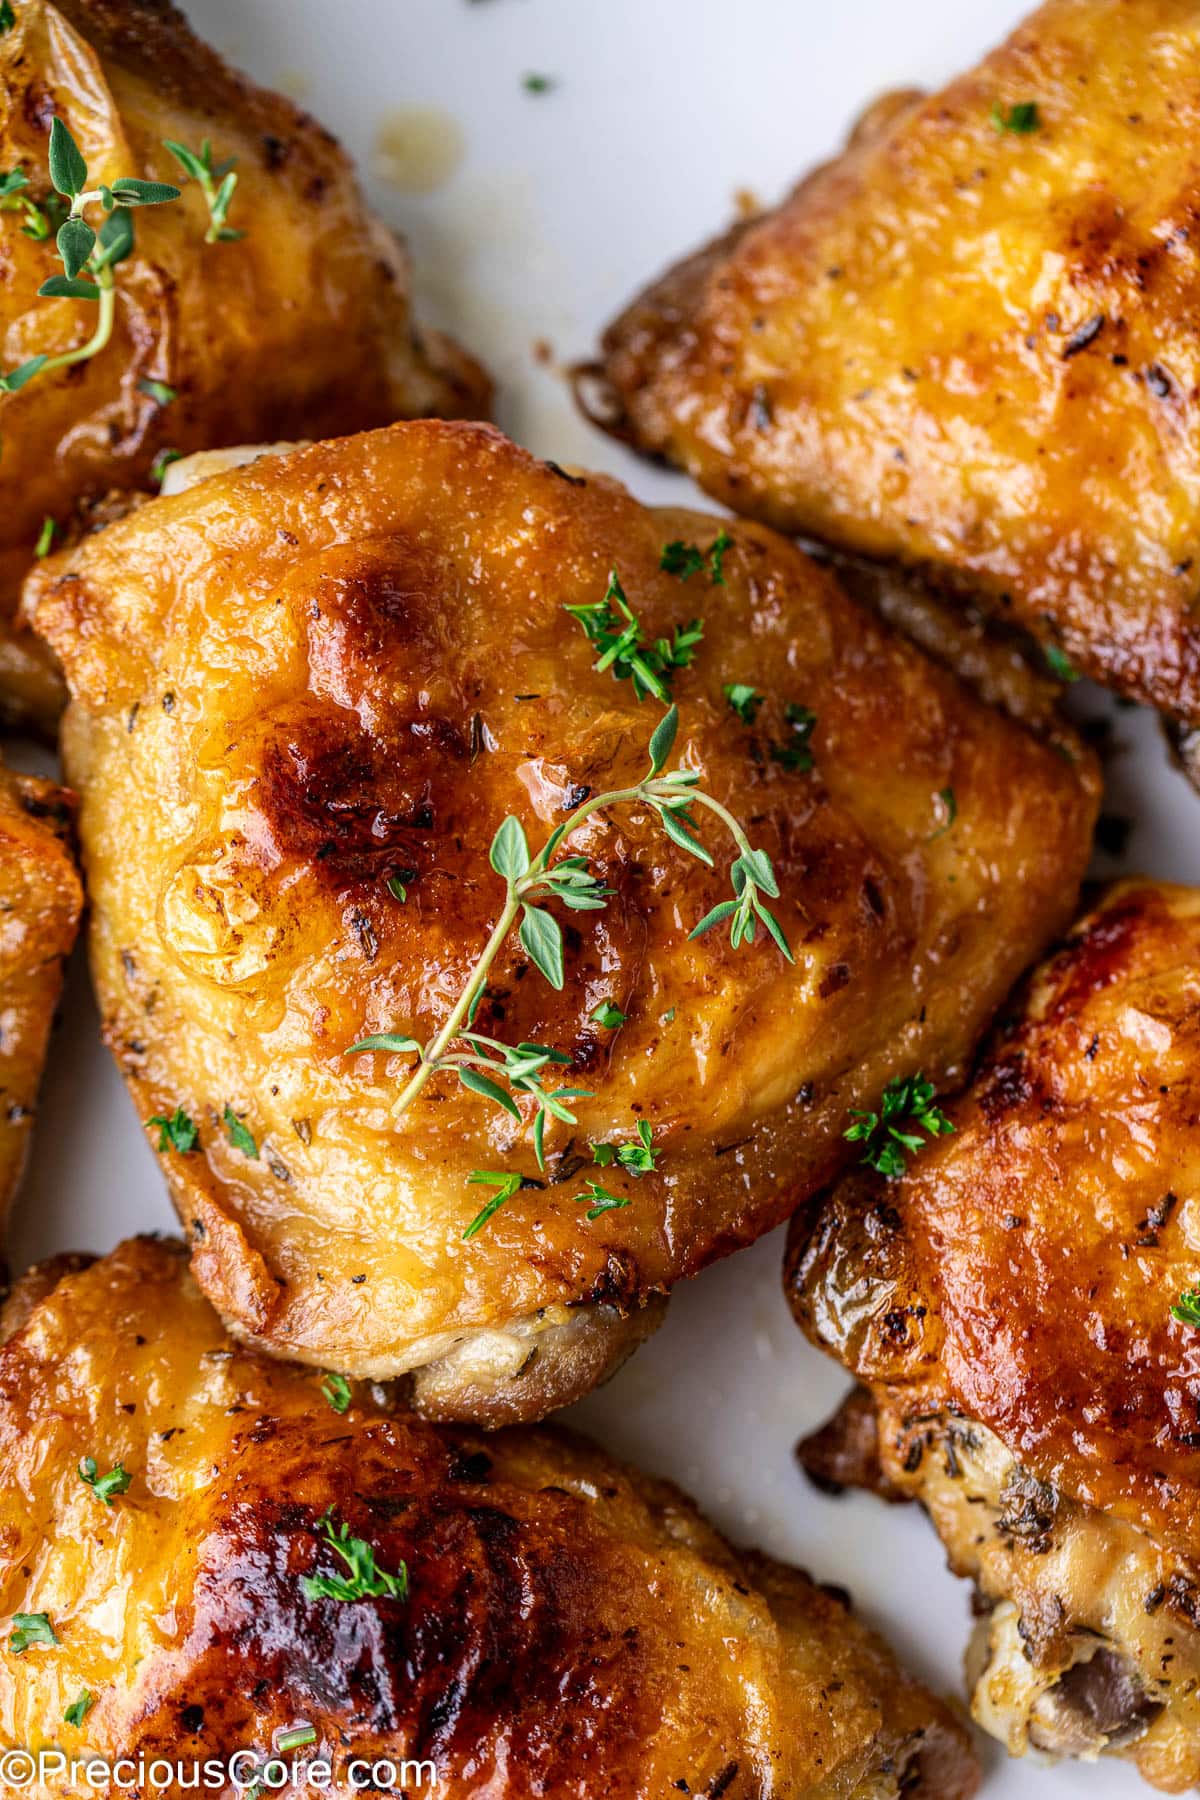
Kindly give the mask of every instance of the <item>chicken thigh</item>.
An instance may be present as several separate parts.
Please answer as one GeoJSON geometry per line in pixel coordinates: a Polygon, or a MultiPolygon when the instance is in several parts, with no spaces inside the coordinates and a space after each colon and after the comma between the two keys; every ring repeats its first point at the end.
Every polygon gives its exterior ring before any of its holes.
{"type": "MultiPolygon", "coordinates": [[[[854,1617],[845,1598],[762,1556],[731,1550],[678,1490],[617,1463],[582,1438],[548,1429],[481,1436],[392,1410],[380,1393],[265,1359],[232,1344],[189,1276],[183,1246],[141,1239],[56,1282],[38,1273],[11,1311],[17,1330],[0,1355],[0,1745],[76,1757],[168,1759],[183,1774],[154,1788],[167,1800],[197,1790],[196,1770],[217,1770],[207,1789],[231,1797],[273,1753],[297,1774],[263,1788],[288,1800],[311,1791],[434,1791],[447,1800],[487,1794],[493,1800],[656,1800],[668,1793],[779,1800],[967,1800],[977,1780],[966,1732],[854,1617]]],[[[41,1800],[63,1793],[51,1759],[27,1794],[41,1800]]]]}
{"type": "Polygon", "coordinates": [[[61,684],[41,645],[10,628],[19,586],[43,529],[69,535],[88,528],[118,494],[152,485],[152,470],[163,455],[262,438],[335,433],[428,413],[481,415],[488,405],[487,381],[475,365],[436,335],[419,335],[411,317],[404,252],[363,206],[348,160],[333,139],[287,100],[253,87],[193,36],[180,11],[157,0],[19,0],[0,42],[0,374],[78,350],[82,360],[45,370],[0,397],[0,714],[52,726],[62,702],[61,684]],[[183,185],[181,200],[114,214],[134,227],[133,248],[115,267],[115,314],[109,341],[96,355],[81,354],[97,325],[98,305],[76,298],[39,298],[39,286],[62,273],[53,233],[67,206],[51,187],[46,142],[55,115],[65,121],[86,163],[90,188],[128,176],[183,185]],[[182,146],[237,182],[222,225],[211,219],[198,175],[189,179],[166,140],[182,146]]]}
{"type": "Polygon", "coordinates": [[[74,797],[46,780],[15,774],[0,764],[0,1291],[4,1286],[3,1236],[10,1205],[24,1168],[51,1027],[61,991],[64,963],[75,941],[82,905],[81,885],[71,848],[74,797]]]}
{"type": "Polygon", "coordinates": [[[837,1420],[801,1449],[818,1481],[860,1482],[923,1504],[945,1542],[952,1568],[975,1581],[981,1614],[968,1662],[974,1717],[1013,1751],[1126,1758],[1163,1792],[1192,1791],[1200,1781],[1200,1292],[1200,891],[1130,880],[1108,891],[1014,1001],[965,1096],[945,1109],[955,1130],[918,1154],[901,1180],[860,1169],[794,1225],[788,1265],[792,1304],[807,1333],[845,1362],[862,1383],[837,1420]]]}
{"type": "Polygon", "coordinates": [[[777,1223],[846,1161],[848,1116],[900,1073],[960,1079],[977,1036],[1027,960],[1067,922],[1087,855],[1098,790],[1092,759],[1060,724],[1045,738],[991,707],[851,603],[833,576],[765,529],[639,506],[617,484],[536,461],[486,426],[413,424],[257,461],[156,501],[38,568],[28,603],[68,674],[65,763],[80,793],[94,973],[107,1039],[153,1132],[204,1290],[237,1332],[284,1355],[377,1379],[417,1370],[416,1401],[431,1413],[497,1421],[532,1418],[585,1392],[655,1323],[670,1285],[777,1223]],[[519,882],[532,904],[515,930],[519,882]]]}
{"type": "Polygon", "coordinates": [[[1200,123],[1200,14],[1192,0],[1049,0],[999,50],[936,96],[893,95],[868,113],[843,154],[811,175],[778,209],[739,225],[653,285],[606,333],[602,366],[614,428],[681,466],[734,509],[872,558],[897,559],[1022,625],[1045,643],[1048,656],[1163,710],[1183,737],[1200,726],[1200,426],[1197,422],[1200,179],[1192,149],[1200,123]]]}

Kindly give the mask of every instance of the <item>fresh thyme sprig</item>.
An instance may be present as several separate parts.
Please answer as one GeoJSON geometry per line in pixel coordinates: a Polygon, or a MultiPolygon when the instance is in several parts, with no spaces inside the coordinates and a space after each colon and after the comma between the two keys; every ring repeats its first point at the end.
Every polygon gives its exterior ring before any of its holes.
{"type": "Polygon", "coordinates": [[[603,1167],[618,1165],[637,1177],[656,1171],[658,1157],[663,1153],[653,1147],[651,1126],[645,1119],[638,1121],[636,1140],[619,1146],[606,1143],[592,1143],[594,1164],[603,1167]]]}
{"type": "Polygon", "coordinates": [[[592,815],[625,805],[650,807],[670,840],[712,868],[713,858],[697,836],[692,806],[710,811],[726,826],[739,852],[730,869],[735,898],[713,908],[689,934],[695,939],[729,917],[733,947],[753,941],[758,919],[790,962],[793,958],[782,929],[762,900],[779,894],[769,855],[751,844],[743,828],[723,804],[698,788],[699,774],[683,768],[665,772],[680,724],[678,710],[672,703],[649,740],[650,772],[632,786],[594,794],[552,832],[538,855],[531,856],[523,827],[515,816],[505,819],[493,839],[489,861],[506,883],[505,900],[492,931],[445,1023],[429,1042],[390,1033],[372,1035],[349,1047],[348,1054],[376,1051],[415,1055],[418,1064],[392,1110],[396,1116],[408,1109],[435,1073],[451,1070],[463,1086],[520,1120],[519,1099],[534,1100],[533,1141],[539,1167],[544,1168],[544,1135],[548,1118],[577,1123],[566,1101],[592,1097],[589,1090],[544,1087],[541,1076],[552,1065],[569,1066],[571,1059],[561,1051],[537,1043],[506,1044],[471,1030],[494,961],[520,918],[519,939],[533,963],[556,990],[564,986],[563,939],[557,918],[535,902],[555,899],[578,911],[603,907],[610,893],[589,871],[586,858],[575,855],[552,861],[560,845],[592,815]]]}
{"type": "Polygon", "coordinates": [[[695,618],[684,627],[676,626],[670,639],[660,638],[649,644],[643,637],[641,622],[630,607],[616,570],[612,569],[606,594],[601,602],[565,606],[564,610],[576,619],[600,654],[593,667],[598,674],[610,670],[618,680],[631,679],[639,702],[649,693],[666,706],[671,703],[671,682],[675,669],[689,666],[703,637],[703,621],[695,618]]]}
{"type": "MultiPolygon", "coordinates": [[[[42,297],[81,299],[99,305],[95,331],[84,345],[56,356],[38,355],[0,376],[0,392],[16,392],[37,376],[86,361],[100,353],[110,340],[115,316],[114,268],[131,254],[135,240],[130,209],[170,202],[181,196],[176,186],[125,177],[89,189],[87,163],[64,121],[56,115],[52,122],[48,153],[49,177],[57,193],[71,203],[56,233],[56,249],[65,271],[44,281],[38,291],[42,297]],[[84,216],[87,209],[99,206],[105,216],[97,231],[84,216]]],[[[21,196],[28,182],[22,171],[14,169],[0,178],[0,193],[6,201],[16,197],[28,216],[25,231],[32,236],[48,236],[50,225],[48,215],[21,196]]]]}
{"type": "Polygon", "coordinates": [[[911,1078],[897,1078],[888,1084],[882,1095],[878,1112],[852,1109],[851,1116],[856,1122],[845,1130],[845,1139],[865,1145],[861,1162],[891,1179],[905,1173],[907,1155],[923,1147],[922,1131],[930,1138],[954,1132],[954,1126],[935,1102],[935,1086],[919,1073],[911,1078]]]}
{"type": "Polygon", "coordinates": [[[229,158],[214,166],[210,140],[205,138],[198,154],[176,140],[164,140],[164,146],[181,166],[186,175],[199,183],[209,209],[210,221],[204,240],[209,244],[242,240],[245,232],[228,226],[226,219],[237,183],[236,158],[229,158]]]}

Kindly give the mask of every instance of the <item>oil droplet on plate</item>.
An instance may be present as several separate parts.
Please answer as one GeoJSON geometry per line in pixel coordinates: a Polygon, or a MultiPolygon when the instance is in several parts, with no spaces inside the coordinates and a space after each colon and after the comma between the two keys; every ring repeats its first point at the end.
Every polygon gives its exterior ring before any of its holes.
{"type": "Polygon", "coordinates": [[[427,193],[445,185],[457,171],[465,155],[465,140],[461,127],[451,115],[435,107],[411,106],[390,111],[378,127],[373,150],[373,166],[378,177],[404,193],[427,193]]]}

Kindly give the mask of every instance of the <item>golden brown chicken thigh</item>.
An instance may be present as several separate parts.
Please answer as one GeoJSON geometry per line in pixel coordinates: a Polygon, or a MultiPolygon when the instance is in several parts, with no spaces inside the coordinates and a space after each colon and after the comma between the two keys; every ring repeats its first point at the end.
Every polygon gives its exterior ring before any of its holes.
{"type": "Polygon", "coordinates": [[[437,336],[418,334],[411,316],[406,265],[400,245],[365,210],[347,159],[332,137],[283,98],[251,86],[195,38],[175,7],[148,0],[19,0],[11,29],[0,35],[0,175],[20,169],[28,185],[0,202],[0,373],[83,345],[95,328],[97,307],[79,299],[38,298],[40,284],[63,272],[50,237],[30,237],[30,203],[48,219],[47,138],[53,115],[61,115],[80,146],[93,184],[126,176],[185,184],[182,200],[133,212],[135,248],[116,270],[117,313],[112,337],[100,354],[0,395],[0,705],[9,716],[51,725],[62,703],[61,684],[36,641],[8,629],[20,582],[46,518],[69,534],[89,527],[95,507],[113,492],[147,487],[158,456],[263,438],[325,435],[432,413],[480,415],[488,406],[487,382],[476,366],[437,336]],[[207,138],[217,167],[235,158],[237,185],[224,229],[242,235],[208,244],[209,214],[197,180],[187,181],[164,139],[199,153],[207,138]]]}
{"type": "Polygon", "coordinates": [[[1200,180],[1192,150],[1200,124],[1200,15],[1192,0],[1049,0],[992,57],[932,99],[907,93],[871,109],[844,154],[815,172],[778,209],[738,227],[654,284],[606,333],[603,365],[620,429],[642,448],[670,457],[734,509],[873,558],[896,558],[988,603],[1099,680],[1158,707],[1184,727],[1200,727],[1200,428],[1197,424],[1200,180]]]}
{"type": "MultiPolygon", "coordinates": [[[[222,1796],[271,1754],[331,1768],[326,1792],[354,1792],[354,1763],[409,1762],[409,1776],[379,1777],[380,1791],[435,1791],[446,1800],[487,1792],[495,1800],[656,1800],[668,1793],[779,1800],[966,1800],[977,1778],[964,1728],[912,1680],[840,1599],[792,1568],[729,1548],[676,1489],[615,1463],[581,1437],[545,1430],[482,1435],[431,1425],[388,1407],[377,1389],[356,1389],[233,1346],[188,1274],[184,1246],[137,1239],[53,1286],[38,1273],[12,1313],[18,1330],[0,1352],[0,1745],[129,1759],[168,1757],[185,1775],[154,1790],[176,1800],[197,1764],[232,1765],[222,1796]]],[[[67,1792],[48,1763],[33,1800],[67,1792]]],[[[268,1790],[289,1797],[312,1791],[300,1776],[268,1790]]]]}
{"type": "Polygon", "coordinates": [[[992,709],[852,604],[831,576],[769,531],[743,526],[724,544],[715,519],[640,507],[617,484],[541,464],[486,427],[418,423],[261,461],[155,502],[39,569],[28,599],[72,686],[63,753],[82,797],[81,829],[92,908],[92,962],[108,1040],[156,1137],[202,1287],[238,1332],[285,1355],[377,1378],[418,1370],[418,1403],[441,1416],[527,1420],[584,1392],[658,1320],[659,1299],[675,1281],[769,1229],[845,1162],[848,1115],[900,1072],[953,1081],[1011,981],[1070,915],[1097,804],[1092,760],[1066,734],[1048,742],[992,709]],[[563,986],[557,993],[515,932],[502,933],[472,1020],[462,1007],[507,895],[488,848],[510,815],[534,852],[604,793],[638,788],[664,706],[606,668],[572,608],[600,608],[616,569],[642,668],[702,630],[669,670],[681,721],[669,763],[696,780],[694,824],[716,867],[694,858],[638,794],[573,826],[557,855],[588,861],[595,909],[538,908],[543,933],[562,921],[563,986]],[[731,895],[731,843],[714,805],[743,823],[782,891],[771,907],[793,951],[790,964],[766,930],[734,949],[731,920],[694,942],[689,931],[731,895]],[[545,1046],[561,1059],[536,1076],[575,1119],[550,1118],[539,1168],[536,1095],[516,1089],[513,1113],[459,1084],[456,1068],[495,1083],[492,1044],[545,1046]],[[450,1030],[449,1066],[434,1074],[404,1046],[450,1030]],[[474,1172],[520,1186],[483,1227],[466,1236],[490,1193],[474,1172]],[[351,1046],[382,1033],[401,1041],[360,1054],[351,1046]]]}
{"type": "Polygon", "coordinates": [[[902,1180],[859,1170],[793,1226],[788,1282],[799,1322],[866,1384],[800,1454],[818,1478],[865,1483],[927,1507],[957,1572],[973,1578],[985,1607],[968,1661],[975,1717],[1013,1751],[1128,1758],[1153,1785],[1175,1794],[1200,1783],[1200,1302],[1180,1298],[1200,1286],[1200,891],[1131,880],[1111,889],[1013,1003],[965,1096],[946,1109],[955,1131],[918,1154],[902,1180]]]}
{"type": "Polygon", "coordinates": [[[0,1288],[4,1287],[3,1233],[10,1204],[23,1171],[52,1021],[60,997],[64,963],[76,939],[83,894],[70,843],[75,798],[47,781],[14,773],[0,765],[0,1288]]]}

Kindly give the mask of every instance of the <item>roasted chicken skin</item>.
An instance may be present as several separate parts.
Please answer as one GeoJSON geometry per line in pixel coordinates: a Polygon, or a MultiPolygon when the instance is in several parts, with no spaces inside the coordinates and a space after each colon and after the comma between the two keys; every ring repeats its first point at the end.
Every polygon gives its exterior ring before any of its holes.
{"type": "Polygon", "coordinates": [[[496,1421],[531,1418],[584,1392],[658,1319],[657,1299],[678,1279],[762,1233],[845,1163],[847,1117],[900,1072],[960,1078],[977,1036],[1029,956],[1066,923],[1086,858],[1097,793],[1092,760],[1065,735],[1050,743],[1000,714],[853,605],[832,576],[767,530],[739,526],[712,574],[718,520],[639,506],[617,484],[538,462],[486,427],[419,423],[269,458],[155,502],[38,569],[28,599],[72,686],[63,756],[82,797],[81,832],[92,906],[92,962],[106,1033],[144,1119],[186,1113],[199,1140],[162,1153],[201,1287],[238,1332],[282,1354],[374,1378],[420,1369],[417,1401],[432,1412],[496,1421]],[[347,1053],[367,1033],[431,1040],[464,990],[505,900],[488,848],[509,813],[536,850],[585,798],[640,781],[662,705],[605,671],[569,606],[600,603],[615,568],[650,644],[703,616],[693,662],[673,672],[681,723],[671,762],[688,766],[772,858],[793,967],[765,934],[735,950],[724,929],[692,942],[688,931],[730,893],[731,845],[705,811],[695,812],[714,870],[677,848],[643,804],[594,815],[564,843],[611,892],[600,911],[566,913],[565,983],[557,994],[511,934],[493,963],[474,1029],[496,1040],[556,1047],[572,1064],[545,1079],[581,1090],[575,1128],[551,1121],[543,1173],[521,1122],[441,1074],[401,1113],[411,1054],[347,1053]],[[509,1170],[530,1182],[467,1242],[463,1234],[489,1195],[469,1174],[509,1170]],[[636,1146],[639,1123],[652,1135],[652,1171],[595,1166],[591,1145],[636,1146]],[[687,580],[659,567],[668,543],[707,547],[687,580]],[[786,707],[815,713],[806,769],[786,707]],[[751,725],[726,700],[731,682],[760,690],[751,725]],[[588,1179],[625,1205],[596,1211],[588,1179]],[[620,1028],[595,1016],[607,1003],[627,1016],[620,1028]]]}
{"type": "Polygon", "coordinates": [[[738,227],[658,281],[606,333],[602,360],[616,429],[683,467],[734,509],[861,554],[921,567],[950,588],[984,598],[1097,679],[1200,727],[1200,437],[1194,408],[1200,275],[1194,232],[1200,185],[1191,148],[1200,125],[1200,16],[1192,0],[1051,0],[976,69],[933,97],[897,95],[871,109],[841,156],[815,172],[777,209],[738,227]]]}
{"type": "MultiPolygon", "coordinates": [[[[889,1800],[902,1794],[961,1800],[975,1791],[977,1768],[964,1730],[937,1700],[901,1673],[886,1646],[854,1618],[847,1601],[786,1566],[729,1548],[676,1489],[616,1463],[585,1439],[549,1429],[483,1435],[428,1423],[388,1407],[378,1389],[350,1390],[232,1344],[189,1275],[184,1246],[141,1239],[53,1285],[39,1274],[12,1310],[17,1331],[0,1352],[0,1744],[181,1764],[229,1763],[241,1777],[299,1731],[303,1762],[327,1762],[336,1795],[354,1792],[353,1761],[424,1764],[403,1785],[456,1800],[485,1792],[495,1800],[656,1800],[673,1791],[736,1800],[889,1800]],[[330,1538],[346,1531],[373,1588],[390,1575],[398,1591],[353,1597],[307,1593],[306,1580],[349,1576],[330,1538]],[[17,1615],[43,1615],[55,1639],[13,1649],[17,1615]],[[84,1694],[90,1702],[77,1722],[63,1715],[84,1694]]],[[[69,1790],[53,1778],[24,1791],[45,1800],[69,1790]]],[[[269,1789],[289,1798],[313,1791],[299,1778],[269,1789]]]]}
{"type": "Polygon", "coordinates": [[[64,962],[76,939],[82,904],[82,889],[72,850],[74,796],[48,781],[14,773],[0,764],[0,1289],[4,1288],[3,1234],[9,1207],[24,1168],[51,1026],[61,992],[64,962]]]}
{"type": "Polygon", "coordinates": [[[1019,1755],[1029,1746],[1056,1754],[1125,1757],[1164,1792],[1192,1791],[1200,1776],[1200,1334],[1171,1311],[1200,1278],[1200,891],[1132,880],[1110,889],[1014,1001],[965,1096],[946,1109],[955,1131],[918,1154],[899,1181],[862,1171],[847,1177],[793,1231],[787,1272],[793,1306],[806,1332],[844,1361],[866,1387],[801,1453],[820,1480],[861,1481],[924,1503],[946,1544],[953,1569],[975,1579],[985,1610],[969,1661],[975,1717],[1019,1755]]]}
{"type": "MultiPolygon", "coordinates": [[[[165,448],[183,452],[260,438],[326,435],[432,413],[480,415],[488,408],[488,384],[476,365],[438,337],[418,334],[411,315],[405,259],[397,242],[366,212],[347,159],[333,138],[282,97],[252,87],[191,33],[180,11],[158,0],[22,0],[0,42],[0,173],[20,167],[31,185],[0,208],[0,371],[85,344],[96,323],[95,305],[37,297],[41,282],[61,271],[52,242],[29,238],[23,200],[48,198],[47,139],[53,114],[60,114],[81,146],[92,183],[130,176],[179,183],[185,178],[163,142],[175,139],[196,152],[207,137],[217,163],[236,157],[238,183],[227,223],[245,234],[237,241],[205,243],[209,214],[196,181],[177,203],[137,210],[135,253],[117,269],[117,317],[112,339],[99,355],[0,396],[0,615],[10,621],[22,576],[47,516],[67,534],[88,527],[95,505],[113,492],[149,487],[152,465],[165,448]],[[152,383],[175,392],[165,405],[152,383]]],[[[0,641],[0,704],[10,717],[52,724],[62,703],[61,683],[33,639],[14,635],[6,622],[0,641]]]]}

